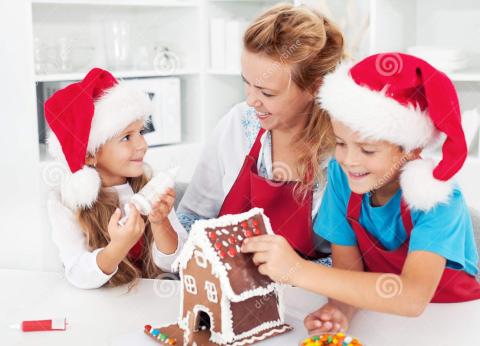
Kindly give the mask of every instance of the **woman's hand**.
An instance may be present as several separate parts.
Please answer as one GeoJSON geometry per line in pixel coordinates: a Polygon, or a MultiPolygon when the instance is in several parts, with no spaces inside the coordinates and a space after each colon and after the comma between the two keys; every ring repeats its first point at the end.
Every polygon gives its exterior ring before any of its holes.
{"type": "Polygon", "coordinates": [[[305,327],[310,335],[318,335],[324,333],[329,333],[346,332],[349,326],[349,319],[342,309],[333,302],[329,302],[319,309],[311,313],[305,317],[304,322],[305,327]]]}
{"type": "Polygon", "coordinates": [[[290,284],[294,283],[294,278],[304,261],[295,251],[284,237],[277,235],[263,235],[245,239],[242,245],[241,251],[245,253],[254,253],[253,260],[258,267],[259,272],[270,277],[273,281],[290,284]]]}
{"type": "Polygon", "coordinates": [[[172,209],[174,205],[176,194],[174,189],[168,188],[165,194],[161,195],[157,201],[152,205],[152,210],[149,216],[149,220],[152,225],[164,223],[172,209]]]}

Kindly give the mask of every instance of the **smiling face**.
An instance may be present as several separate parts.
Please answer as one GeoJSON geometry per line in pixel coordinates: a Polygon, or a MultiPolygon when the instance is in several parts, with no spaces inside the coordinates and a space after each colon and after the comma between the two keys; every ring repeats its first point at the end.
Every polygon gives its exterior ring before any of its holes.
{"type": "Polygon", "coordinates": [[[358,134],[341,122],[332,120],[332,124],[336,140],[335,158],[340,165],[347,176],[349,185],[351,190],[356,193],[361,194],[374,190],[378,193],[382,193],[387,200],[398,190],[400,170],[404,163],[411,160],[411,156],[404,151],[400,146],[384,141],[369,141],[364,139],[358,134]]]}
{"type": "Polygon", "coordinates": [[[102,145],[95,155],[96,156],[87,158],[87,164],[96,164],[96,168],[101,178],[103,187],[106,187],[126,183],[126,179],[132,177],[137,177],[143,174],[143,161],[147,148],[147,144],[143,136],[144,124],[143,120],[137,120],[131,124],[119,134],[112,138],[102,145]]]}
{"type": "Polygon", "coordinates": [[[242,77],[245,84],[245,90],[248,105],[255,108],[257,116],[262,127],[267,130],[277,130],[290,131],[290,130],[303,127],[313,104],[314,96],[309,92],[305,90],[301,90],[296,84],[291,81],[291,72],[289,66],[272,59],[265,55],[260,53],[254,53],[244,50],[241,61],[242,65],[242,77]]]}

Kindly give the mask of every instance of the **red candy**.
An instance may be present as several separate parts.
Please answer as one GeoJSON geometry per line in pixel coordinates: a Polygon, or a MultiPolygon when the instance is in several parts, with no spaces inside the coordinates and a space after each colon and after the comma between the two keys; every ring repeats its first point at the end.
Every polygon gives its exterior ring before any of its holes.
{"type": "Polygon", "coordinates": [[[208,235],[211,240],[215,240],[217,237],[216,233],[214,232],[216,231],[210,231],[208,235]]]}
{"type": "Polygon", "coordinates": [[[145,327],[144,328],[146,332],[150,332],[150,331],[152,327],[151,325],[145,325],[145,327]]]}
{"type": "Polygon", "coordinates": [[[237,253],[234,247],[230,247],[228,250],[228,254],[230,257],[234,257],[238,254],[237,253]]]}
{"type": "Polygon", "coordinates": [[[253,219],[252,222],[253,227],[255,227],[255,229],[258,225],[258,224],[257,220],[253,219]]]}
{"type": "Polygon", "coordinates": [[[221,241],[216,241],[215,246],[214,244],[215,249],[220,250],[222,247],[222,245],[221,241]]]}
{"type": "Polygon", "coordinates": [[[247,229],[249,226],[247,221],[243,221],[241,224],[242,228],[247,229]]]}
{"type": "Polygon", "coordinates": [[[226,252],[222,250],[221,249],[218,253],[220,257],[220,258],[224,259],[226,256],[226,252]]]}
{"type": "Polygon", "coordinates": [[[255,227],[254,230],[254,234],[256,235],[260,235],[261,233],[260,229],[255,227]]]}
{"type": "Polygon", "coordinates": [[[248,238],[253,236],[253,234],[251,230],[244,230],[244,234],[246,238],[247,237],[248,238]]]}
{"type": "Polygon", "coordinates": [[[233,245],[234,244],[237,242],[234,236],[230,236],[228,239],[228,242],[233,245]]]}

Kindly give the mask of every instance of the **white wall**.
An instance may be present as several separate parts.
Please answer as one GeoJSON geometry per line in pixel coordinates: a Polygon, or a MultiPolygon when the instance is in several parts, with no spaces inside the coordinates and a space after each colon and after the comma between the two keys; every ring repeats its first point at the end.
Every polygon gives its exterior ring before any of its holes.
{"type": "Polygon", "coordinates": [[[33,63],[30,52],[32,48],[31,8],[29,2],[25,0],[0,0],[0,74],[2,83],[0,83],[0,146],[2,151],[0,168],[1,192],[0,207],[0,232],[1,238],[0,267],[17,268],[40,268],[42,260],[42,233],[40,229],[38,169],[33,163],[38,163],[37,124],[34,84],[27,82],[33,80],[33,63]]]}

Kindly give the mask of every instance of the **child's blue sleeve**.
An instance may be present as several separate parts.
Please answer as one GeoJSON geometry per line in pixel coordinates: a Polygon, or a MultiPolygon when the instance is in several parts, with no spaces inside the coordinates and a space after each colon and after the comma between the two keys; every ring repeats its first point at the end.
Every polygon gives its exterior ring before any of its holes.
{"type": "Polygon", "coordinates": [[[473,275],[477,274],[478,270],[477,268],[478,258],[472,224],[468,208],[459,189],[455,189],[452,194],[448,202],[444,204],[440,204],[430,211],[426,212],[412,211],[412,216],[414,224],[410,241],[409,252],[418,251],[426,251],[434,253],[444,257],[447,261],[447,266],[455,269],[464,270],[473,275]]]}
{"type": "Polygon", "coordinates": [[[346,177],[336,160],[330,160],[328,167],[328,179],[326,189],[314,225],[314,231],[319,235],[333,244],[347,246],[353,246],[357,244],[355,234],[346,218],[346,213],[348,202],[350,195],[350,191],[346,177]]]}

